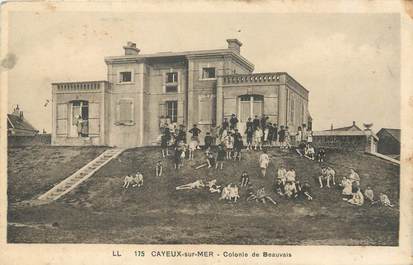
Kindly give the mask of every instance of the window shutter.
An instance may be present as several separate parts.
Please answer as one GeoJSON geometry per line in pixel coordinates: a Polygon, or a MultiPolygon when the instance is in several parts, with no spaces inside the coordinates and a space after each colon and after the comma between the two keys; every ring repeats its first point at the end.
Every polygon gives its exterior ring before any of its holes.
{"type": "Polygon", "coordinates": [[[56,126],[56,134],[60,136],[67,136],[68,130],[67,132],[68,115],[67,108],[68,110],[68,105],[66,104],[57,104],[56,126]]]}
{"type": "Polygon", "coordinates": [[[117,122],[119,123],[126,124],[130,124],[134,122],[134,109],[133,100],[131,99],[120,99],[117,105],[117,122]]]}
{"type": "Polygon", "coordinates": [[[99,135],[100,133],[100,104],[98,103],[89,103],[89,119],[88,123],[89,127],[89,135],[99,135]]]}
{"type": "Polygon", "coordinates": [[[164,102],[163,102],[159,104],[159,118],[161,118],[163,116],[165,119],[167,115],[166,110],[166,106],[164,102]]]}

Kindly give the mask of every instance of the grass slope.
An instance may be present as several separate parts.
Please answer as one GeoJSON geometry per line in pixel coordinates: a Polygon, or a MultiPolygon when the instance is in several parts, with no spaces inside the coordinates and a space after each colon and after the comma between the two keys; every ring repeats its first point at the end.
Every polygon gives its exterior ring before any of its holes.
{"type": "Polygon", "coordinates": [[[103,152],[108,148],[102,147],[63,147],[41,146],[30,146],[26,147],[12,147],[8,149],[8,201],[11,203],[30,199],[41,194],[51,188],[57,183],[69,176],[83,166],[103,152]]]}
{"type": "MultiPolygon", "coordinates": [[[[174,170],[171,158],[164,161],[164,175],[156,178],[153,166],[160,157],[159,148],[138,148],[129,150],[103,167],[98,172],[79,187],[57,202],[47,205],[32,207],[12,207],[9,211],[9,222],[16,223],[8,226],[8,242],[134,243],[171,244],[181,243],[194,244],[289,244],[312,245],[397,245],[399,221],[398,205],[394,208],[371,207],[367,206],[355,207],[341,200],[340,192],[335,189],[319,189],[312,179],[319,174],[320,168],[316,162],[300,158],[292,153],[284,153],[272,148],[269,152],[272,159],[266,179],[258,177],[259,170],[258,163],[259,152],[244,152],[242,162],[226,161],[224,171],[203,168],[195,171],[193,167],[204,162],[204,155],[200,152],[196,153],[195,161],[185,161],[185,166],[178,171],[174,170]],[[202,178],[210,180],[216,178],[221,185],[229,182],[238,183],[241,172],[245,170],[249,173],[255,186],[265,185],[267,191],[271,190],[272,179],[276,170],[281,164],[295,168],[300,180],[310,182],[313,189],[314,201],[290,201],[273,194],[271,195],[280,203],[276,206],[244,201],[246,194],[241,192],[241,198],[237,204],[217,200],[219,196],[203,190],[183,191],[175,191],[175,187],[202,178]],[[143,171],[145,185],[141,188],[122,189],[123,176],[138,171],[143,171]]],[[[348,166],[356,167],[360,175],[362,188],[369,184],[377,194],[382,191],[387,193],[392,202],[398,204],[399,192],[399,167],[395,166],[377,158],[358,153],[334,152],[327,154],[328,160],[336,170],[339,177],[348,174],[348,166]]]]}

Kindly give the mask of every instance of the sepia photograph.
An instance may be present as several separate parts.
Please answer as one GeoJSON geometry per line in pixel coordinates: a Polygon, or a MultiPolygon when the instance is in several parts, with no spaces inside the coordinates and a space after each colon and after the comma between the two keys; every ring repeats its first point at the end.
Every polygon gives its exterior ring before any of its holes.
{"type": "Polygon", "coordinates": [[[7,98],[2,100],[7,136],[5,175],[7,181],[6,240],[8,245],[47,244],[129,244],[146,245],[337,246],[400,247],[402,132],[402,39],[401,14],[396,12],[352,13],[293,12],[289,13],[259,12],[240,13],[233,9],[186,12],[174,9],[169,12],[158,11],[62,10],[51,3],[44,8],[12,11],[7,13],[7,54],[2,54],[2,71],[7,76],[7,98]]]}

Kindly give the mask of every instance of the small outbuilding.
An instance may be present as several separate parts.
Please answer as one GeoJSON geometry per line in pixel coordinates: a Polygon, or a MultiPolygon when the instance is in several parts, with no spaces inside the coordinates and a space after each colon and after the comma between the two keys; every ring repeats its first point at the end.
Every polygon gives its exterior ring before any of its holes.
{"type": "Polygon", "coordinates": [[[401,130],[399,129],[383,128],[376,134],[379,138],[378,147],[378,153],[379,153],[395,158],[395,159],[399,159],[400,153],[400,140],[401,130]]]}

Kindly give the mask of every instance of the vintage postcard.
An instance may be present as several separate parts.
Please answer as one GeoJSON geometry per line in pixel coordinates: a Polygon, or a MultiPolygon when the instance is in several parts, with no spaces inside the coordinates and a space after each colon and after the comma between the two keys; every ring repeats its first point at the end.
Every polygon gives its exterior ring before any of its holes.
{"type": "Polygon", "coordinates": [[[413,1],[235,1],[41,2],[4,1],[1,5],[1,230],[0,264],[6,264],[351,264],[408,264],[412,263],[411,212],[413,73],[413,1]]]}

